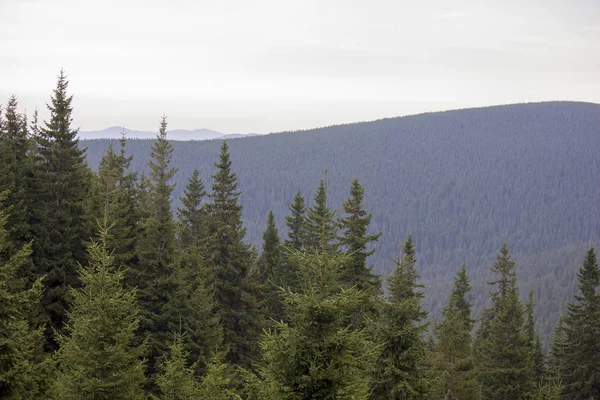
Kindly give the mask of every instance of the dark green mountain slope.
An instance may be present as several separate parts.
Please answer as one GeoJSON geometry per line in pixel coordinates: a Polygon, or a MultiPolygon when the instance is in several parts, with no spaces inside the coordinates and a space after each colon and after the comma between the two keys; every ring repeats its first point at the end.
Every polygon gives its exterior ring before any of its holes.
{"type": "MultiPolygon", "coordinates": [[[[325,168],[329,169],[329,197],[331,205],[339,208],[346,197],[353,177],[357,176],[365,189],[365,208],[373,213],[372,232],[383,231],[376,254],[370,258],[379,273],[388,273],[392,265],[387,258],[395,254],[400,240],[412,232],[418,253],[417,267],[426,286],[427,302],[435,314],[447,297],[456,270],[464,261],[473,279],[473,294],[477,312],[485,304],[490,263],[504,240],[516,258],[521,293],[535,288],[537,324],[546,338],[574,289],[576,273],[589,245],[600,245],[600,105],[587,103],[550,102],[502,106],[435,113],[232,140],[229,144],[234,171],[238,174],[244,218],[248,228],[248,242],[259,245],[269,209],[274,210],[280,230],[284,231],[284,217],[296,191],[300,188],[309,205],[325,168]]],[[[198,167],[208,188],[219,151],[220,141],[175,142],[174,165],[179,169],[174,196],[179,197],[192,170],[198,167]]],[[[141,170],[149,157],[151,140],[132,140],[127,144],[134,157],[132,167],[141,170]]],[[[94,168],[108,145],[108,140],[81,141],[88,149],[88,160],[94,168]]]]}

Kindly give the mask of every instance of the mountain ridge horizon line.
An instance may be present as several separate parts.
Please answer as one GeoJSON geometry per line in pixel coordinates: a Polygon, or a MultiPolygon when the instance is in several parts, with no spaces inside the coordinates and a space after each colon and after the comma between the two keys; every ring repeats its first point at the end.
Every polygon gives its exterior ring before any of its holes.
{"type": "MultiPolygon", "coordinates": [[[[436,111],[428,111],[411,114],[388,117],[384,117],[371,120],[361,120],[344,123],[338,123],[309,128],[305,128],[293,130],[285,130],[266,133],[234,133],[228,134],[207,128],[185,129],[175,129],[167,130],[167,134],[175,134],[175,136],[200,134],[204,136],[196,138],[191,137],[187,138],[177,138],[170,137],[169,140],[181,141],[200,140],[220,140],[230,138],[242,138],[287,133],[295,133],[313,131],[326,128],[347,126],[357,124],[361,124],[398,119],[455,113],[469,111],[482,111],[492,109],[500,109],[510,107],[544,105],[576,104],[600,107],[600,103],[587,101],[567,100],[550,100],[548,101],[539,101],[501,104],[493,105],[460,108],[436,111]]],[[[138,140],[149,140],[154,139],[158,132],[142,130],[130,129],[124,126],[113,125],[113,126],[98,130],[79,130],[79,140],[94,140],[113,139],[120,138],[124,132],[127,139],[138,140]],[[113,136],[118,134],[118,137],[101,137],[95,136],[109,130],[113,136]],[[127,135],[131,133],[144,134],[145,137],[134,137],[127,135]],[[115,132],[120,129],[122,132],[115,132]],[[88,137],[93,134],[95,137],[88,137]]]]}

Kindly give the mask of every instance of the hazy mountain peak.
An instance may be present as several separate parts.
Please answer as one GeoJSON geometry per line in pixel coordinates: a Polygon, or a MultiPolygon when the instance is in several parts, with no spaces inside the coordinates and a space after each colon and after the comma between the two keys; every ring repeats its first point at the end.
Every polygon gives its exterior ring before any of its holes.
{"type": "MultiPolygon", "coordinates": [[[[79,138],[83,140],[92,139],[118,139],[125,133],[127,139],[153,139],[157,137],[157,132],[151,131],[140,131],[120,126],[112,126],[101,130],[91,131],[80,130],[79,134],[79,138]]],[[[216,131],[202,128],[192,130],[180,129],[168,130],[167,135],[169,140],[183,141],[198,140],[205,140],[227,138],[237,138],[249,136],[253,136],[256,134],[226,134],[216,131]]]]}

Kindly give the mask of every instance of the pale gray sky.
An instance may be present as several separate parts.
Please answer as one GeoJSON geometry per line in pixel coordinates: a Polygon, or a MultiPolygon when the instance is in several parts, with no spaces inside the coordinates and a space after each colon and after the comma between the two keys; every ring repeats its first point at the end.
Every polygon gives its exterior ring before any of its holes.
{"type": "Polygon", "coordinates": [[[85,130],[94,130],[117,124],[140,130],[156,130],[159,116],[168,114],[171,129],[207,128],[227,133],[283,131],[438,110],[509,103],[550,100],[576,100],[600,103],[600,0],[501,0],[353,1],[306,0],[298,1],[272,0],[118,0],[0,0],[0,102],[4,103],[10,94],[16,93],[28,112],[38,106],[42,115],[61,66],[67,71],[75,99],[75,123],[85,130]]]}

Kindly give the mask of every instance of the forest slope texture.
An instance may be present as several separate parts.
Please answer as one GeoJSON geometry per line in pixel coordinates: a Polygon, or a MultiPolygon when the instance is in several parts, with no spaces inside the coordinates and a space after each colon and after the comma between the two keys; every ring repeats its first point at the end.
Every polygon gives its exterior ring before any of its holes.
{"type": "MultiPolygon", "coordinates": [[[[425,286],[426,304],[436,316],[447,298],[455,271],[464,262],[473,280],[473,298],[477,312],[487,304],[487,282],[492,278],[488,270],[499,247],[506,241],[517,261],[517,273],[523,298],[530,289],[535,289],[536,323],[546,342],[576,287],[576,272],[588,247],[600,244],[600,104],[572,102],[545,102],[440,112],[231,140],[229,144],[233,167],[238,177],[248,242],[260,246],[270,208],[275,214],[280,231],[285,232],[285,216],[296,191],[300,189],[310,207],[319,182],[328,170],[328,200],[330,206],[339,209],[346,198],[353,178],[357,176],[365,189],[365,208],[373,214],[371,232],[382,232],[375,255],[370,258],[376,272],[387,275],[394,265],[388,258],[396,255],[399,241],[412,233],[419,257],[417,267],[425,286]]],[[[219,153],[220,140],[174,143],[173,167],[178,168],[174,198],[175,207],[194,168],[198,168],[208,187],[215,170],[214,161],[219,153]]],[[[132,169],[143,172],[150,153],[151,140],[129,140],[127,146],[133,157],[132,169]]],[[[83,140],[80,145],[87,147],[88,160],[95,169],[111,140],[83,140]]]]}

